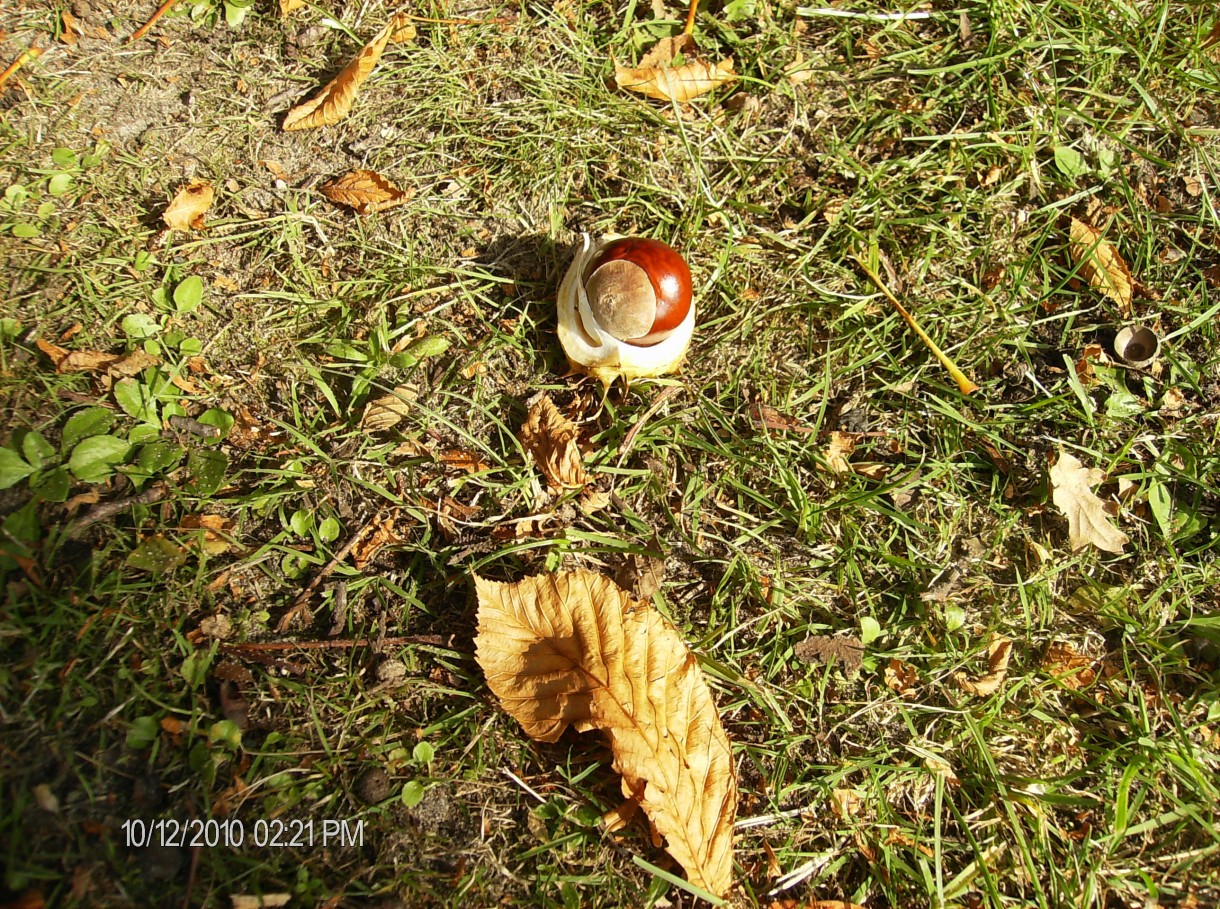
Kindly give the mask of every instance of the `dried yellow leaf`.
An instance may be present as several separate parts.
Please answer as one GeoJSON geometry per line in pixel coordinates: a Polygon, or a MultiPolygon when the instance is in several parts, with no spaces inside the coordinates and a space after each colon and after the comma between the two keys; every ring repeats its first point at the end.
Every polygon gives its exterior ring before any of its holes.
{"type": "Polygon", "coordinates": [[[163,220],[168,227],[174,230],[201,230],[205,227],[204,216],[211,206],[214,198],[214,188],[210,182],[203,180],[194,180],[178,191],[164,213],[163,220]]]}
{"type": "Polygon", "coordinates": [[[959,688],[969,694],[981,697],[990,695],[999,689],[1006,677],[1007,669],[1011,654],[1012,642],[1002,638],[992,642],[988,649],[989,671],[978,679],[971,679],[963,672],[955,672],[954,679],[959,688]]]}
{"type": "Polygon", "coordinates": [[[1069,231],[1069,248],[1071,256],[1080,273],[1094,289],[1113,300],[1118,306],[1120,316],[1129,316],[1132,310],[1133,280],[1128,266],[1112,243],[1102,237],[1101,232],[1080,220],[1072,218],[1069,231]]]}
{"type": "Polygon", "coordinates": [[[367,402],[360,424],[361,429],[374,432],[387,430],[393,428],[409,413],[411,405],[418,397],[418,391],[414,386],[402,385],[397,387],[390,393],[367,402]]]}
{"type": "Polygon", "coordinates": [[[732,841],[737,799],[736,773],[731,747],[698,664],[676,629],[646,602],[634,600],[606,578],[586,570],[537,576],[508,584],[475,577],[479,603],[476,657],[500,703],[533,738],[553,743],[570,724],[579,731],[601,730],[609,741],[624,796],[637,800],[657,831],[665,837],[667,851],[685,868],[690,882],[717,895],[725,895],[732,885],[732,841]]]}
{"type": "Polygon", "coordinates": [[[1061,453],[1057,463],[1050,468],[1049,477],[1053,488],[1052,499],[1068,520],[1069,540],[1072,551],[1077,551],[1090,544],[1108,552],[1121,553],[1129,538],[1112,524],[1104,501],[1092,491],[1092,487],[1100,484],[1104,479],[1104,472],[1099,468],[1085,468],[1078,459],[1068,453],[1061,453]]]}
{"type": "Polygon", "coordinates": [[[615,82],[620,87],[655,99],[684,103],[735,80],[732,57],[713,63],[699,58],[693,41],[688,34],[675,37],[662,39],[641,59],[639,67],[633,68],[615,64],[615,82]],[[691,58],[682,65],[675,67],[670,62],[680,53],[691,58]]]}
{"type": "Polygon", "coordinates": [[[306,0],[279,0],[279,6],[282,19],[287,17],[297,10],[307,6],[306,0]]]}
{"type": "Polygon", "coordinates": [[[548,396],[543,395],[531,408],[520,432],[521,442],[533,457],[550,487],[557,489],[583,487],[588,480],[578,443],[579,431],[577,425],[562,415],[548,396]]]}
{"type": "Polygon", "coordinates": [[[321,186],[320,191],[333,202],[352,208],[360,215],[387,210],[402,204],[410,198],[410,194],[399,189],[378,173],[368,170],[356,170],[321,186]]]}
{"type": "Polygon", "coordinates": [[[289,111],[283,123],[283,130],[299,130],[331,125],[343,119],[350,111],[360,86],[369,76],[379,61],[386,45],[393,34],[405,25],[407,20],[401,15],[393,18],[371,42],[314,97],[289,111]]]}

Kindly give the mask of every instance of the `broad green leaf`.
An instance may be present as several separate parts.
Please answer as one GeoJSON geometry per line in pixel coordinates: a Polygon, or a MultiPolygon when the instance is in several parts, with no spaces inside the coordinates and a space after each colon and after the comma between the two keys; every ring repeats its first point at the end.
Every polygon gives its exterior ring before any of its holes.
{"type": "Polygon", "coordinates": [[[150,716],[140,716],[133,721],[126,737],[126,745],[133,750],[140,750],[155,742],[159,733],[159,726],[156,720],[150,716]]]}
{"type": "Polygon", "coordinates": [[[50,195],[56,197],[64,195],[72,189],[75,180],[71,174],[63,173],[58,173],[51,177],[48,186],[48,191],[50,195]]]}
{"type": "Polygon", "coordinates": [[[146,571],[152,574],[161,574],[174,570],[186,560],[186,555],[182,548],[157,533],[146,538],[127,556],[126,563],[128,567],[146,571]]]}
{"type": "Polygon", "coordinates": [[[341,526],[338,520],[332,516],[323,520],[318,527],[318,535],[319,539],[325,542],[330,542],[337,539],[341,530],[341,526]]]}
{"type": "Polygon", "coordinates": [[[864,646],[868,646],[871,642],[882,636],[883,632],[879,622],[875,619],[869,616],[861,616],[859,620],[861,632],[861,642],[864,646]]]}
{"type": "Polygon", "coordinates": [[[293,513],[289,522],[290,528],[297,537],[303,538],[307,536],[314,526],[314,517],[312,512],[304,509],[300,509],[293,513]]]}
{"type": "Polygon", "coordinates": [[[94,483],[103,481],[113,474],[115,468],[124,462],[130,449],[130,445],[126,440],[110,435],[99,435],[84,439],[74,447],[69,458],[68,467],[80,481],[94,483]]]}
{"type": "Polygon", "coordinates": [[[1087,173],[1089,168],[1083,156],[1071,146],[1057,146],[1054,151],[1054,158],[1057,168],[1066,176],[1073,179],[1080,177],[1087,173]]]}
{"type": "Polygon", "coordinates": [[[122,329],[129,338],[136,339],[144,339],[154,337],[161,332],[161,327],[156,318],[146,313],[133,313],[124,317],[121,324],[122,329]]]}
{"type": "Polygon", "coordinates": [[[31,431],[25,435],[22,441],[22,450],[27,461],[36,469],[41,469],[56,453],[54,449],[38,431],[31,431]]]}
{"type": "Polygon", "coordinates": [[[200,496],[211,496],[222,485],[228,465],[228,457],[224,452],[213,450],[193,450],[188,457],[187,468],[192,480],[191,492],[200,496]]]}
{"type": "Polygon", "coordinates": [[[28,463],[17,453],[7,448],[0,448],[0,489],[7,489],[15,485],[34,472],[35,468],[28,463]]]}
{"type": "Polygon", "coordinates": [[[204,291],[204,286],[201,278],[197,276],[190,276],[183,280],[175,289],[173,295],[173,300],[178,312],[187,313],[195,311],[200,305],[203,299],[204,291]]]}
{"type": "Polygon", "coordinates": [[[226,719],[214,723],[209,729],[208,738],[210,742],[222,744],[234,750],[241,746],[242,734],[240,726],[234,721],[226,719]]]}
{"type": "Polygon", "coordinates": [[[415,807],[421,802],[425,792],[425,787],[420,781],[412,780],[405,784],[402,791],[401,798],[403,805],[409,808],[415,807]]]}
{"type": "Polygon", "coordinates": [[[62,170],[71,170],[78,166],[78,157],[76,152],[70,148],[58,147],[52,153],[52,161],[54,165],[62,170]]]}
{"type": "Polygon", "coordinates": [[[11,229],[12,235],[19,238],[34,238],[41,235],[41,231],[37,226],[27,223],[16,223],[11,229]]]}
{"type": "Polygon", "coordinates": [[[151,475],[173,468],[180,462],[184,454],[183,448],[177,444],[163,440],[151,441],[142,447],[136,460],[136,464],[151,475]]]}
{"type": "Polygon", "coordinates": [[[157,423],[157,407],[148,388],[144,383],[132,378],[125,378],[118,381],[114,387],[114,398],[126,414],[143,423],[157,423]]]}
{"type": "Polygon", "coordinates": [[[31,490],[43,501],[59,503],[66,501],[70,488],[70,478],[66,467],[59,467],[31,481],[31,490]]]}
{"type": "Polygon", "coordinates": [[[197,688],[206,682],[207,674],[212,662],[212,652],[205,650],[193,650],[185,659],[180,669],[181,674],[191,688],[197,688]]]}
{"type": "Polygon", "coordinates": [[[79,440],[92,436],[100,435],[108,432],[113,424],[114,414],[110,409],[101,407],[91,407],[74,414],[67,422],[62,433],[61,450],[66,452],[72,449],[79,440]]]}
{"type": "Polygon", "coordinates": [[[15,339],[21,331],[21,324],[19,320],[9,317],[0,318],[0,341],[10,341],[15,339]]]}
{"type": "Polygon", "coordinates": [[[390,361],[391,365],[401,368],[409,368],[416,365],[422,360],[443,355],[449,348],[451,343],[449,339],[439,335],[433,335],[422,338],[408,346],[405,350],[393,356],[390,361]]]}
{"type": "Polygon", "coordinates": [[[219,437],[222,439],[226,437],[234,424],[235,420],[233,416],[224,410],[213,408],[205,411],[197,418],[198,422],[206,425],[210,425],[218,428],[220,432],[219,437]]]}
{"type": "Polygon", "coordinates": [[[415,745],[412,753],[412,757],[415,762],[423,764],[431,763],[434,758],[435,754],[433,746],[427,742],[420,742],[415,745]]]}

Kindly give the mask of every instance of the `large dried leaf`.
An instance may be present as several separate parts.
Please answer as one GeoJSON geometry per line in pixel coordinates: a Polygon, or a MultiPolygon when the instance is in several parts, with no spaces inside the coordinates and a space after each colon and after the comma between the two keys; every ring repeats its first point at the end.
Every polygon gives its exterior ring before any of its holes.
{"type": "Polygon", "coordinates": [[[1103,238],[1100,231],[1077,219],[1072,218],[1069,231],[1071,257],[1081,273],[1093,288],[1115,301],[1122,316],[1129,316],[1132,310],[1131,303],[1134,283],[1128,266],[1112,243],[1103,238]]]}
{"type": "Polygon", "coordinates": [[[378,173],[370,170],[356,170],[321,186],[320,191],[331,201],[351,208],[361,215],[382,211],[401,205],[409,198],[409,194],[399,189],[378,173]]]}
{"type": "Polygon", "coordinates": [[[1091,490],[1104,480],[1104,472],[1099,468],[1085,468],[1078,459],[1067,453],[1061,453],[1057,463],[1048,471],[1053,490],[1053,502],[1068,519],[1070,547],[1075,552],[1090,544],[1108,552],[1121,553],[1128,537],[1112,524],[1104,501],[1091,490]]]}
{"type": "Polygon", "coordinates": [[[532,737],[553,743],[570,724],[581,732],[600,729],[608,738],[624,794],[639,803],[693,884],[722,896],[732,884],[732,837],[737,795],[735,770],[731,747],[700,669],[676,630],[648,603],[634,600],[606,578],[586,570],[536,576],[511,584],[475,578],[479,601],[477,659],[501,704],[532,737]]]}
{"type": "Polygon", "coordinates": [[[196,179],[180,189],[168,206],[163,216],[164,221],[169,228],[176,230],[200,230],[205,227],[204,216],[211,206],[214,198],[214,188],[210,182],[196,179]]]}
{"type": "Polygon", "coordinates": [[[392,35],[408,23],[407,17],[399,15],[393,18],[370,43],[314,97],[289,111],[283,123],[283,130],[299,130],[331,125],[343,119],[349,113],[360,86],[372,73],[392,35]]]}
{"type": "Polygon", "coordinates": [[[139,349],[124,355],[111,354],[94,350],[70,350],[40,338],[36,343],[40,350],[51,359],[58,373],[83,372],[102,372],[113,378],[131,377],[138,374],[148,367],[159,363],[160,359],[139,349]]]}
{"type": "Polygon", "coordinates": [[[732,58],[713,63],[699,58],[693,41],[688,34],[673,38],[663,38],[641,59],[639,67],[633,68],[615,63],[615,82],[620,87],[658,100],[686,102],[737,79],[732,58]],[[672,60],[681,53],[685,61],[681,66],[672,66],[672,60]]]}
{"type": "Polygon", "coordinates": [[[520,432],[520,440],[534,458],[551,488],[578,488],[584,486],[588,479],[578,445],[579,430],[573,422],[562,415],[548,396],[543,395],[531,408],[520,432]]]}

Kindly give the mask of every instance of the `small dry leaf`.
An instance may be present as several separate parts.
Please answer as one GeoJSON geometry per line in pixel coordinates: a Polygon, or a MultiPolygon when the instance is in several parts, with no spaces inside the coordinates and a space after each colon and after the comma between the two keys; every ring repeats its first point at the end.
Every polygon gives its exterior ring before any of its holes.
{"type": "Polygon", "coordinates": [[[549,486],[556,489],[569,488],[579,488],[585,485],[588,479],[577,443],[579,431],[576,425],[561,414],[549,397],[544,395],[531,408],[519,434],[522,443],[534,458],[549,486]]]}
{"type": "Polygon", "coordinates": [[[125,355],[111,354],[93,350],[81,350],[71,351],[40,338],[36,343],[40,350],[50,358],[55,366],[57,373],[82,372],[103,372],[112,377],[130,377],[138,374],[148,367],[161,362],[158,358],[139,349],[125,355]]]}
{"type": "Polygon", "coordinates": [[[854,452],[856,443],[856,435],[839,431],[831,431],[830,440],[824,455],[829,470],[833,473],[841,475],[852,473],[852,466],[848,457],[854,452]]]}
{"type": "Polygon", "coordinates": [[[815,432],[813,428],[801,424],[799,420],[768,405],[758,402],[754,402],[749,407],[748,414],[751,422],[763,429],[777,431],[791,431],[807,435],[815,432]]]}
{"type": "Polygon", "coordinates": [[[832,809],[836,815],[843,819],[851,818],[858,815],[863,803],[859,793],[855,790],[846,788],[836,788],[832,790],[830,800],[832,809]]]}
{"type": "Polygon", "coordinates": [[[402,15],[393,18],[372,41],[367,44],[316,96],[290,110],[285,118],[282,128],[287,131],[313,128],[330,125],[340,121],[349,113],[361,85],[369,76],[379,61],[387,43],[392,35],[409,21],[402,15]]]}
{"type": "Polygon", "coordinates": [[[846,676],[854,676],[861,668],[864,648],[859,638],[851,635],[819,635],[808,638],[794,646],[795,656],[801,661],[807,663],[820,663],[840,666],[846,676]]]}
{"type": "Polygon", "coordinates": [[[697,57],[697,49],[692,38],[685,34],[674,38],[663,38],[641,59],[639,68],[632,68],[615,64],[615,82],[620,87],[655,99],[667,101],[687,102],[735,79],[732,57],[714,64],[697,57]],[[689,58],[682,66],[672,67],[670,62],[680,53],[689,58]]]}
{"type": "Polygon", "coordinates": [[[411,404],[418,398],[418,390],[412,385],[400,385],[388,394],[369,401],[361,418],[360,428],[372,432],[385,431],[394,427],[410,412],[411,404]]]}
{"type": "Polygon", "coordinates": [[[401,205],[410,198],[409,194],[396,187],[383,176],[371,170],[356,170],[321,186],[320,191],[331,201],[351,208],[361,215],[382,211],[401,205]]]}
{"type": "Polygon", "coordinates": [[[400,14],[394,21],[395,28],[390,37],[390,42],[396,44],[402,44],[414,41],[417,36],[417,30],[416,26],[408,22],[405,15],[400,14]]]}
{"type": "Polygon", "coordinates": [[[279,0],[279,6],[282,19],[287,17],[297,10],[307,6],[306,0],[279,0]]]}
{"type": "Polygon", "coordinates": [[[211,206],[214,198],[214,188],[210,182],[196,179],[180,189],[168,206],[163,216],[164,221],[169,228],[176,230],[202,230],[205,226],[204,216],[211,206]]]}
{"type": "Polygon", "coordinates": [[[980,678],[972,680],[963,672],[954,673],[954,679],[959,688],[968,694],[981,697],[988,696],[998,690],[1006,677],[1012,644],[1009,640],[1001,638],[992,642],[988,649],[989,671],[980,678]]]}
{"type": "Polygon", "coordinates": [[[1048,672],[1061,686],[1074,691],[1083,689],[1093,684],[1097,677],[1093,659],[1079,653],[1069,642],[1053,642],[1048,646],[1041,663],[1041,668],[1048,672]]]}
{"type": "Polygon", "coordinates": [[[399,542],[400,538],[395,531],[393,514],[373,523],[373,530],[366,534],[353,549],[352,558],[354,566],[358,569],[364,568],[383,546],[399,542]]]}
{"type": "Polygon", "coordinates": [[[226,532],[231,530],[235,522],[219,515],[205,514],[184,516],[179,524],[181,528],[187,530],[202,530],[201,549],[209,555],[217,555],[222,554],[230,548],[231,542],[226,532]]]}
{"type": "Polygon", "coordinates": [[[1129,268],[1113,244],[1102,237],[1101,232],[1080,220],[1073,218],[1070,225],[1069,235],[1070,239],[1069,248],[1072,259],[1079,267],[1079,272],[1093,288],[1114,301],[1118,306],[1120,315],[1127,317],[1132,313],[1131,303],[1134,284],[1129,268]]]}
{"type": "Polygon", "coordinates": [[[1092,491],[1092,487],[1099,485],[1104,479],[1104,472],[1099,468],[1085,468],[1080,461],[1070,454],[1062,453],[1048,474],[1053,488],[1053,502],[1067,518],[1069,529],[1069,540],[1072,551],[1078,551],[1090,544],[1107,552],[1121,553],[1129,538],[1112,524],[1105,502],[1092,491]]]}
{"type": "Polygon", "coordinates": [[[915,688],[918,683],[918,674],[914,667],[896,658],[891,658],[884,672],[884,681],[887,687],[896,692],[905,698],[914,698],[916,694],[915,688]]]}
{"type": "Polygon", "coordinates": [[[798,50],[792,62],[785,66],[783,72],[788,82],[793,85],[799,85],[811,80],[815,74],[813,68],[805,62],[803,54],[798,50]]]}
{"type": "Polygon", "coordinates": [[[72,13],[67,10],[62,10],[60,14],[62,19],[62,23],[63,27],[60,36],[60,41],[66,45],[72,46],[78,42],[80,32],[79,21],[72,13]]]}
{"type": "Polygon", "coordinates": [[[291,901],[292,894],[288,893],[265,893],[260,895],[246,895],[230,894],[231,909],[274,909],[285,906],[291,901]]]}
{"type": "Polygon", "coordinates": [[[690,882],[717,895],[726,895],[732,886],[733,824],[738,799],[733,753],[703,675],[678,631],[646,602],[634,600],[606,578],[586,570],[535,576],[513,584],[475,578],[479,603],[476,654],[492,692],[532,738],[554,743],[570,724],[581,732],[599,729],[607,736],[624,797],[637,800],[657,831],[665,837],[667,851],[684,867],[690,882]]]}

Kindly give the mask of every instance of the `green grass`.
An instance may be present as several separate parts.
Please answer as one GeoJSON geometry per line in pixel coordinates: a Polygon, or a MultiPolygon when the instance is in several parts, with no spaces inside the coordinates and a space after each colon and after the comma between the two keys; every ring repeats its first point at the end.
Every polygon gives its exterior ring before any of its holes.
{"type": "Polygon", "coordinates": [[[230,905],[230,895],[292,892],[295,905],[689,905],[692,898],[647,867],[679,872],[639,825],[610,838],[597,821],[621,799],[608,750],[592,736],[535,744],[492,701],[473,657],[472,571],[505,579],[577,564],[613,573],[633,554],[663,555],[665,583],[655,601],[701,657],[737,755],[741,786],[735,905],[834,898],[879,907],[1212,905],[1220,900],[1220,612],[1217,608],[1220,206],[1220,51],[1204,41],[1218,19],[1205,3],[973,0],[906,22],[835,18],[804,7],[734,2],[703,9],[695,36],[709,56],[734,55],[741,81],[680,111],[613,90],[609,57],[629,62],[681,24],[640,5],[457,6],[413,9],[418,15],[490,21],[421,26],[416,44],[391,48],[344,122],[320,131],[281,133],[278,118],[340,68],[390,13],[382,4],[309,8],[282,22],[260,5],[237,31],[181,10],[133,46],[121,42],[152,10],[91,6],[80,18],[118,37],[55,46],[56,15],[25,8],[0,14],[2,64],[36,40],[51,47],[0,94],[0,189],[3,445],[38,469],[0,492],[3,890],[67,906],[230,905]],[[647,381],[606,395],[569,376],[555,337],[554,294],[576,238],[609,230],[662,237],[691,261],[701,319],[680,389],[625,440],[667,384],[647,381]],[[1106,344],[1125,319],[1075,273],[1066,236],[1073,215],[1104,229],[1142,283],[1134,317],[1160,332],[1163,356],[1153,372],[1099,365],[1087,386],[1074,370],[1087,343],[1106,344]],[[595,481],[613,505],[590,516],[545,488],[515,435],[539,390],[583,420],[595,481]],[[1068,551],[1066,522],[1051,503],[1046,471],[1062,449],[1101,469],[1129,543],[1123,555],[1068,551]],[[213,817],[244,824],[244,845],[179,851],[128,848],[122,821],[213,817]],[[317,186],[357,166],[377,170],[414,195],[403,208],[360,219],[328,203],[317,186]],[[77,349],[156,351],[161,359],[118,390],[91,374],[57,374],[37,340],[77,349]],[[363,820],[363,844],[262,849],[250,841],[256,821],[363,820]],[[312,597],[310,622],[275,630],[297,596],[356,532],[390,518],[395,538],[361,567],[346,558],[312,597]],[[864,256],[982,390],[966,400],[852,259],[864,256]],[[121,452],[87,479],[63,470],[88,407],[105,408],[121,452]],[[211,179],[218,195],[205,232],[163,234],[159,213],[189,178],[211,179]],[[874,627],[859,674],[800,662],[793,648],[812,634],[859,633],[874,627]],[[1015,642],[1005,684],[986,698],[964,694],[954,674],[982,675],[993,637],[1015,642]],[[391,432],[360,429],[366,402],[409,383],[418,397],[391,432]],[[853,461],[882,464],[882,476],[832,474],[825,453],[832,430],[860,433],[853,461]],[[74,520],[159,482],[168,494],[83,527],[74,520]],[[1080,687],[1045,665],[1056,642],[1088,658],[1080,687]],[[764,430],[749,415],[757,403],[790,415],[810,432],[764,430]],[[396,355],[417,338],[444,339],[448,351],[414,364],[396,355]],[[231,645],[331,638],[343,647],[258,651],[231,645]],[[177,307],[173,292],[192,274],[206,286],[198,309],[177,307]],[[892,659],[913,673],[906,695],[885,684],[892,659]],[[201,514],[225,519],[218,540],[189,525],[201,514]],[[514,536],[515,520],[549,514],[538,535],[514,536]],[[795,85],[783,71],[800,53],[813,78],[795,85]],[[174,416],[218,424],[225,438],[203,436],[174,416]]]}

